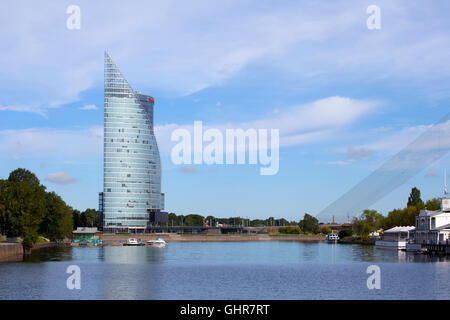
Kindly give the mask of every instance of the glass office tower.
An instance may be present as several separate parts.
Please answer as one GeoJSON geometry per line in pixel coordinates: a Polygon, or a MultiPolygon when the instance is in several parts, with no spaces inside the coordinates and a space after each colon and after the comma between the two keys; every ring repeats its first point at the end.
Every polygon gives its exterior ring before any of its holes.
{"type": "Polygon", "coordinates": [[[154,101],[153,97],[135,92],[133,90],[107,52],[105,52],[104,65],[104,179],[103,202],[103,232],[144,232],[148,225],[149,213],[153,211],[160,211],[163,206],[163,197],[161,193],[161,168],[159,152],[153,129],[153,111],[154,101]]]}

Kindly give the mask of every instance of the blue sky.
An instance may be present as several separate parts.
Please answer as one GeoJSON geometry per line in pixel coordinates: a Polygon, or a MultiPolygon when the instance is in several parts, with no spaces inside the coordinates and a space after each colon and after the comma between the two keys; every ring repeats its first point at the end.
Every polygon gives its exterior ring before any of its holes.
{"type": "MultiPolygon", "coordinates": [[[[450,23],[448,19],[450,4],[446,0],[427,3],[420,1],[188,1],[131,1],[125,6],[123,1],[5,1],[0,4],[0,37],[3,49],[0,54],[0,178],[6,178],[9,172],[20,166],[34,171],[49,190],[54,190],[75,208],[97,207],[97,194],[102,188],[103,52],[106,48],[134,89],[155,96],[155,127],[163,165],[163,190],[166,194],[166,209],[177,213],[260,218],[271,216],[299,220],[305,212],[316,214],[373,171],[447,113],[450,99],[449,79],[450,75],[450,23]],[[261,176],[256,165],[176,166],[170,160],[170,134],[175,128],[192,125],[196,119],[211,127],[245,127],[255,123],[280,129],[280,170],[276,176],[261,176]],[[81,30],[66,29],[67,8],[72,3],[81,8],[81,30]],[[381,8],[381,30],[368,30],[366,8],[373,3],[381,8]]],[[[449,158],[445,157],[372,206],[384,213],[392,208],[404,206],[411,188],[417,185],[425,199],[442,195],[443,168],[448,167],[449,158]]]]}

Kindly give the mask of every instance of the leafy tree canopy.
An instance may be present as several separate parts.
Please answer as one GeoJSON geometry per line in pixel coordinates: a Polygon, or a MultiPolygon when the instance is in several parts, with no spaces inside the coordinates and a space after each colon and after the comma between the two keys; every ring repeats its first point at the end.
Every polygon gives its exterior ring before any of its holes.
{"type": "Polygon", "coordinates": [[[40,182],[36,175],[30,171],[26,169],[22,168],[18,168],[11,172],[9,176],[8,181],[13,182],[23,182],[28,184],[32,186],[39,186],[40,182]]]}
{"type": "Polygon", "coordinates": [[[408,198],[407,207],[411,206],[420,207],[421,210],[424,206],[424,204],[421,198],[421,194],[420,190],[415,187],[413,188],[412,189],[410,195],[408,198]]]}
{"type": "Polygon", "coordinates": [[[303,220],[299,221],[299,226],[303,232],[316,234],[320,232],[319,223],[318,219],[312,216],[307,213],[305,213],[303,220]]]}

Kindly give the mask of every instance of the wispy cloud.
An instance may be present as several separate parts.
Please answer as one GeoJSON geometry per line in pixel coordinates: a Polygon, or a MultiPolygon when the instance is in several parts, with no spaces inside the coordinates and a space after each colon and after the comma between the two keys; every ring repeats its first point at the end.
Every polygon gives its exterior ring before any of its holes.
{"type": "Polygon", "coordinates": [[[65,172],[55,172],[57,173],[48,174],[45,178],[45,180],[53,183],[60,184],[68,184],[76,182],[77,180],[69,174],[65,172]]]}
{"type": "MultiPolygon", "coordinates": [[[[225,135],[225,130],[234,128],[251,129],[279,129],[280,135],[280,146],[289,146],[321,141],[332,138],[335,139],[338,132],[359,119],[374,111],[382,104],[377,101],[365,100],[361,100],[335,96],[317,100],[310,103],[293,106],[282,110],[275,114],[272,113],[262,118],[247,122],[227,123],[203,123],[204,129],[213,128],[219,129],[225,135]]],[[[193,132],[193,124],[185,124],[181,125],[172,123],[167,125],[155,126],[155,132],[160,149],[164,153],[169,153],[174,143],[170,140],[171,134],[176,128],[183,128],[193,132]]]]}
{"type": "Polygon", "coordinates": [[[363,147],[349,147],[347,150],[347,158],[353,160],[357,160],[366,159],[370,157],[371,153],[371,151],[363,147]]]}
{"type": "Polygon", "coordinates": [[[85,106],[78,108],[81,110],[96,110],[98,109],[96,105],[92,104],[87,104],[89,105],[83,105],[85,106]]]}
{"type": "MultiPolygon", "coordinates": [[[[449,34],[450,30],[444,3],[422,10],[421,2],[380,0],[377,4],[382,8],[383,24],[380,32],[370,32],[364,26],[367,17],[364,5],[359,1],[322,2],[319,7],[316,2],[297,2],[281,5],[273,3],[258,7],[258,2],[229,1],[220,3],[203,0],[192,1],[184,5],[174,1],[155,2],[135,1],[132,6],[124,7],[122,3],[113,1],[81,2],[82,29],[70,32],[65,26],[65,4],[54,5],[52,1],[29,2],[26,6],[11,0],[0,3],[0,20],[5,27],[0,29],[0,38],[7,49],[0,58],[1,77],[0,84],[4,90],[2,110],[9,110],[45,114],[47,109],[79,100],[82,92],[92,87],[101,85],[103,64],[101,52],[107,47],[136,89],[168,92],[172,95],[184,95],[221,84],[237,76],[247,67],[255,66],[263,72],[268,65],[285,79],[294,79],[314,85],[318,83],[334,83],[396,79],[419,83],[447,79],[450,69],[450,63],[447,57],[450,52],[449,34]],[[150,11],[153,19],[148,19],[150,11]]],[[[448,91],[444,85],[421,86],[422,90],[437,91],[441,95],[448,91]]]]}
{"type": "Polygon", "coordinates": [[[34,158],[62,158],[62,160],[68,160],[73,161],[93,156],[101,157],[102,153],[103,133],[103,129],[100,125],[84,129],[77,129],[67,130],[48,128],[36,128],[13,130],[6,130],[0,131],[0,158],[7,159],[34,158]]]}

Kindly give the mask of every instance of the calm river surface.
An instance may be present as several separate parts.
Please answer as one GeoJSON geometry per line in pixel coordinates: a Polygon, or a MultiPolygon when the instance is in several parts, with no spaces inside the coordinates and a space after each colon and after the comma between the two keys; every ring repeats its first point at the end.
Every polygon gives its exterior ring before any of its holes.
{"type": "Polygon", "coordinates": [[[0,263],[0,299],[450,299],[450,258],[430,258],[426,256],[378,249],[372,246],[276,241],[262,242],[170,242],[166,248],[142,247],[60,247],[37,250],[24,262],[0,263]],[[81,290],[67,290],[66,281],[69,276],[66,272],[69,265],[78,265],[81,270],[81,290]],[[378,265],[381,271],[381,289],[368,290],[366,282],[369,275],[366,271],[369,265],[378,265]]]}

